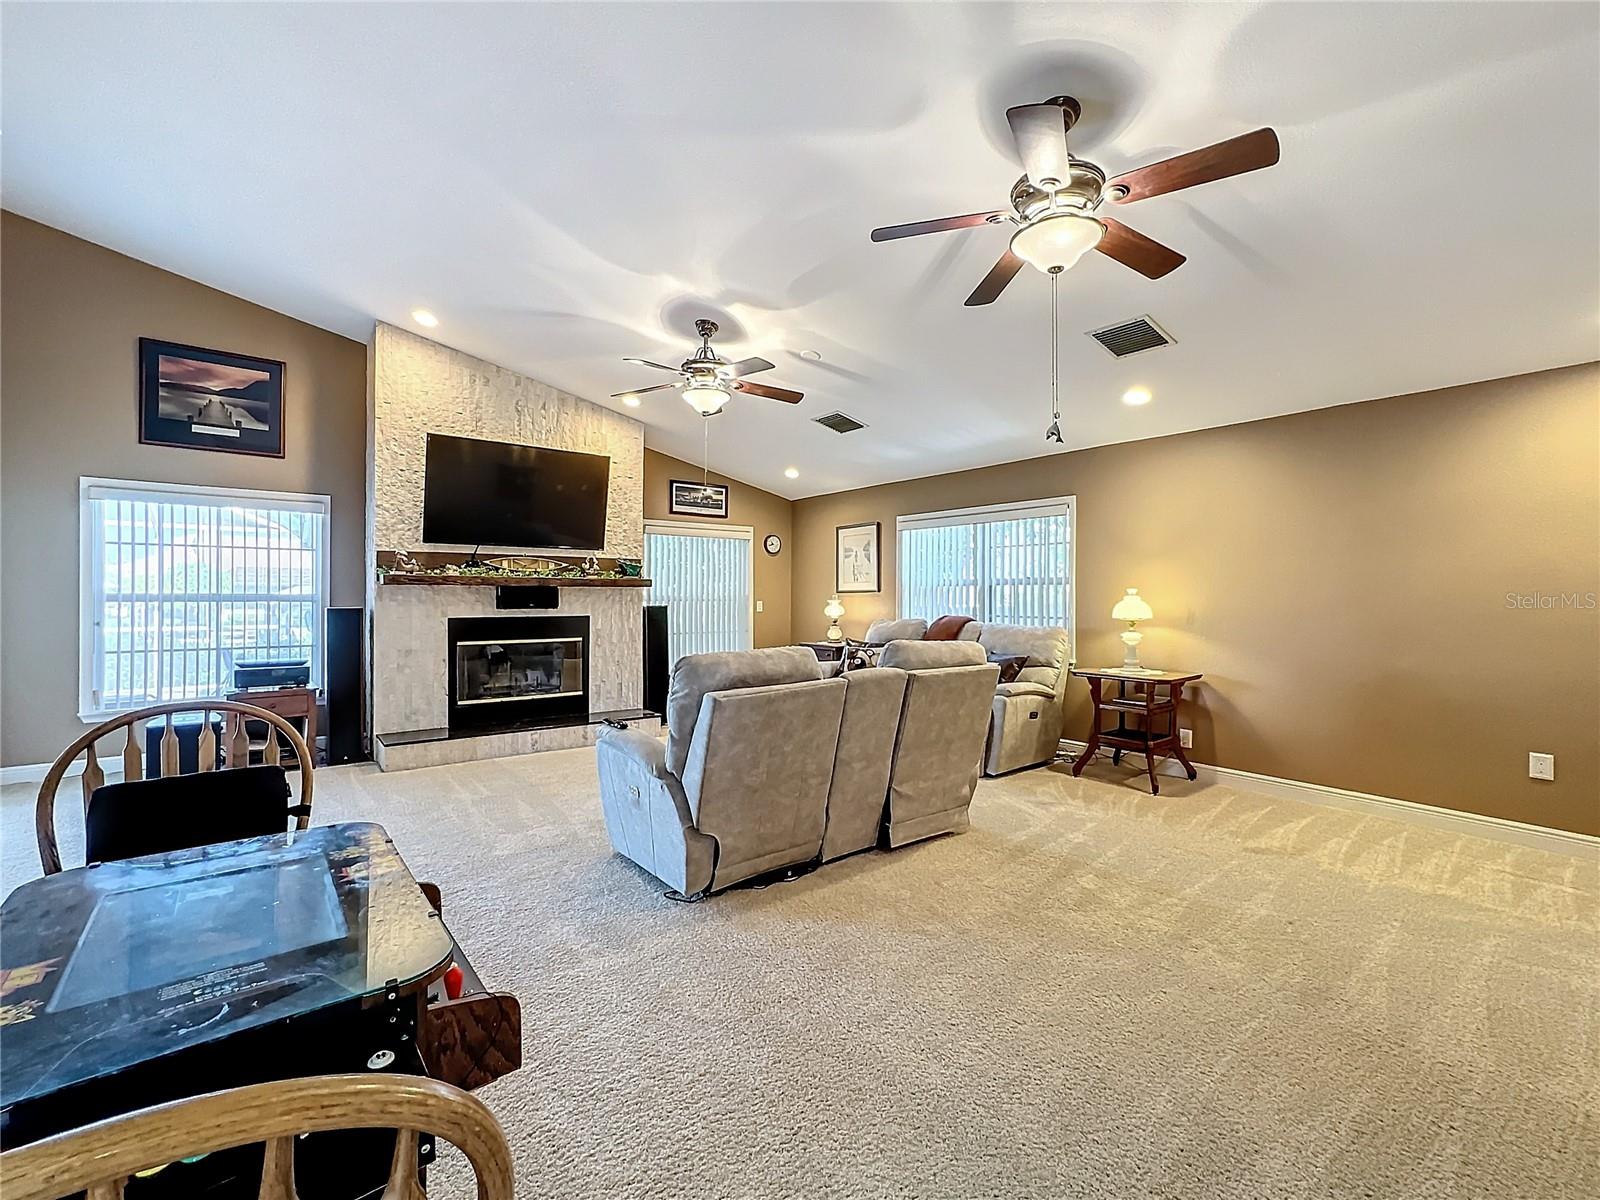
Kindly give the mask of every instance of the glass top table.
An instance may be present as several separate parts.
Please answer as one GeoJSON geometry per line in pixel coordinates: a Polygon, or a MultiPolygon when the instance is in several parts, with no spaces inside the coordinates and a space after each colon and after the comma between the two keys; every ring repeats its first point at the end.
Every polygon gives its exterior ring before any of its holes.
{"type": "Polygon", "coordinates": [[[21,885],[0,907],[0,1109],[262,1025],[306,1015],[333,1005],[382,994],[392,980],[401,992],[416,992],[443,973],[451,957],[452,940],[385,832],[375,823],[346,823],[69,870],[21,885]]]}

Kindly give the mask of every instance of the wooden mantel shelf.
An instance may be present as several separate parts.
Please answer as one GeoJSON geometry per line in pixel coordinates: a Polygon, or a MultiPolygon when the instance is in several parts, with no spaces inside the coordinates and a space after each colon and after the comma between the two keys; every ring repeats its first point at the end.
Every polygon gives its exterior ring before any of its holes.
{"type": "Polygon", "coordinates": [[[546,577],[524,574],[484,575],[422,574],[390,571],[382,575],[381,583],[385,585],[405,585],[510,587],[541,586],[561,588],[596,587],[644,588],[651,586],[651,579],[636,577],[570,577],[554,576],[546,577]]]}

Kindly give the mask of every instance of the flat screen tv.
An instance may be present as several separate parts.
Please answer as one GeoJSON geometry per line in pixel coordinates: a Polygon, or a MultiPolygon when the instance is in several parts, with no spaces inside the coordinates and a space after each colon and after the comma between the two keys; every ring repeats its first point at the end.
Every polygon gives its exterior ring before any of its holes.
{"type": "Polygon", "coordinates": [[[432,434],[426,444],[423,538],[426,543],[535,549],[600,550],[604,545],[610,460],[607,456],[432,434]]]}

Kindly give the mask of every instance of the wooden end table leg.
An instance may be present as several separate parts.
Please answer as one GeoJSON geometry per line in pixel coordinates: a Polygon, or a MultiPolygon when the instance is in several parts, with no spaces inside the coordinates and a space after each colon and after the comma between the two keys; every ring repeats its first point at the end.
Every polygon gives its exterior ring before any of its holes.
{"type": "Polygon", "coordinates": [[[1170,696],[1173,704],[1172,715],[1172,732],[1173,736],[1172,749],[1173,754],[1182,765],[1191,781],[1197,779],[1197,772],[1183,751],[1179,729],[1179,710],[1183,685],[1181,683],[1169,685],[1170,696]]]}
{"type": "Polygon", "coordinates": [[[1150,782],[1153,795],[1159,795],[1159,786],[1157,781],[1155,768],[1156,758],[1153,747],[1146,746],[1146,769],[1150,782]]]}
{"type": "Polygon", "coordinates": [[[1101,680],[1091,677],[1088,681],[1090,687],[1092,707],[1091,730],[1084,752],[1074,761],[1070,773],[1075,777],[1079,776],[1086,765],[1092,760],[1098,749],[1101,717],[1101,680]]]}

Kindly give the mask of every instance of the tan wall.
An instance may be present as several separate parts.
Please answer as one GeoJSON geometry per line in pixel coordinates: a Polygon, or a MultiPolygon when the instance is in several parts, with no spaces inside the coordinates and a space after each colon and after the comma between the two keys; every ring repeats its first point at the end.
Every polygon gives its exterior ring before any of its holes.
{"type": "Polygon", "coordinates": [[[6,212],[0,219],[0,635],[0,752],[6,765],[49,761],[86,727],[78,718],[78,478],[85,475],[328,494],[332,497],[332,604],[362,604],[365,444],[365,348],[359,344],[6,212]],[[137,343],[142,336],[284,360],[286,457],[282,459],[139,445],[137,343]]]}
{"type": "MultiPolygon", "coordinates": [[[[1205,671],[1206,682],[1182,721],[1195,729],[1195,760],[1587,833],[1600,833],[1600,612],[1593,607],[1513,607],[1507,594],[1589,597],[1600,590],[1600,363],[812,498],[795,503],[794,637],[818,636],[822,607],[833,588],[833,530],[839,524],[878,519],[884,527],[884,591],[844,597],[848,634],[895,610],[896,515],[1060,495],[1077,496],[1078,659],[1093,665],[1121,661],[1110,607],[1125,586],[1138,586],[1155,611],[1141,654],[1148,665],[1205,671]],[[1558,756],[1554,783],[1527,779],[1530,750],[1558,756]]],[[[1067,736],[1084,737],[1088,721],[1087,690],[1076,685],[1067,736]]]]}
{"type": "Polygon", "coordinates": [[[795,553],[791,523],[792,501],[712,472],[710,481],[729,485],[729,516],[726,522],[715,519],[680,516],[669,513],[669,482],[673,479],[701,480],[702,468],[646,448],[644,468],[645,489],[644,510],[645,519],[662,519],[695,523],[748,525],[754,527],[753,566],[755,597],[765,610],[754,615],[754,644],[758,647],[789,645],[791,641],[791,566],[795,553]],[[767,534],[777,533],[783,543],[779,556],[767,555],[761,544],[767,534]]]}

